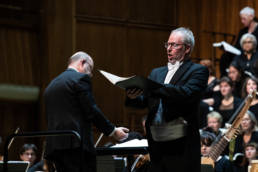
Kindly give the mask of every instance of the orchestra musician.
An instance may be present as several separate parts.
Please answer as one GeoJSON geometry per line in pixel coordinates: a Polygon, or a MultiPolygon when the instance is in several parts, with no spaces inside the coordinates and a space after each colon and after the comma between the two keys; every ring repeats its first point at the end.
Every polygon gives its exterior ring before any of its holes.
{"type": "Polygon", "coordinates": [[[20,150],[19,155],[20,159],[23,161],[28,161],[29,163],[29,167],[28,172],[34,172],[36,170],[34,166],[37,158],[37,150],[38,150],[36,146],[37,145],[31,144],[24,144],[20,150]]]}

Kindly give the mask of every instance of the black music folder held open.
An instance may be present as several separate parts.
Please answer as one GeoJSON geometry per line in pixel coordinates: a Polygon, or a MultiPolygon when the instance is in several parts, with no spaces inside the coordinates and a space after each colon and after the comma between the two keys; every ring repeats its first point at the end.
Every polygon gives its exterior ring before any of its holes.
{"type": "Polygon", "coordinates": [[[140,76],[124,77],[120,77],[110,73],[106,72],[102,70],[99,70],[101,74],[107,78],[111,83],[118,86],[123,89],[135,88],[139,88],[145,91],[157,89],[163,87],[163,85],[147,78],[140,76]]]}

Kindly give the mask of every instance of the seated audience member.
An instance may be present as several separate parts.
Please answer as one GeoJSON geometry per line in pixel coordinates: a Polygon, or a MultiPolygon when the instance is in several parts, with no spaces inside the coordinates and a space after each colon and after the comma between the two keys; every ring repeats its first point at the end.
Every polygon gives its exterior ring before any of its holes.
{"type": "MultiPolygon", "coordinates": [[[[212,144],[216,144],[214,142],[216,138],[215,134],[207,131],[203,131],[201,134],[201,155],[204,156],[208,156],[210,151],[212,151],[212,144]]],[[[215,172],[233,172],[233,169],[231,163],[226,157],[227,156],[219,156],[215,163],[215,172]]]]}
{"type": "Polygon", "coordinates": [[[239,98],[241,98],[241,92],[243,77],[244,76],[242,71],[239,65],[234,61],[230,64],[228,71],[228,77],[232,80],[233,84],[233,88],[232,91],[233,95],[239,98]]]}
{"type": "MultiPolygon", "coordinates": [[[[242,98],[244,98],[249,94],[251,94],[253,90],[257,90],[258,80],[257,78],[246,78],[246,79],[243,85],[242,92],[242,98]]],[[[249,109],[252,113],[253,112],[257,120],[258,118],[258,99],[256,98],[254,98],[249,109]]]]}
{"type": "MultiPolygon", "coordinates": [[[[243,23],[244,28],[240,30],[238,36],[237,35],[237,40],[235,46],[237,49],[241,50],[240,40],[243,35],[247,33],[253,34],[256,38],[257,40],[258,36],[258,23],[254,20],[255,16],[255,12],[253,8],[248,7],[244,7],[240,12],[240,17],[242,25],[243,23]]],[[[221,77],[224,76],[226,76],[226,70],[232,61],[234,57],[234,55],[230,53],[227,52],[223,54],[220,60],[220,69],[221,77]]]]}
{"type": "Polygon", "coordinates": [[[248,143],[253,142],[258,143],[258,132],[256,131],[257,125],[257,121],[253,113],[249,111],[247,111],[247,112],[244,116],[240,126],[241,130],[241,134],[237,136],[237,137],[235,140],[235,145],[234,154],[239,153],[244,153],[244,148],[248,143]]]}
{"type": "Polygon", "coordinates": [[[228,123],[228,121],[241,103],[241,99],[240,99],[236,97],[232,94],[232,90],[233,84],[231,79],[227,77],[223,77],[220,81],[220,92],[222,96],[222,98],[214,97],[214,102],[213,106],[215,111],[219,112],[222,116],[224,121],[223,120],[222,128],[227,121],[228,123]]]}
{"type": "Polygon", "coordinates": [[[239,67],[240,65],[241,70],[244,72],[252,72],[250,73],[254,74],[254,65],[258,58],[258,54],[256,50],[257,45],[257,41],[254,35],[250,34],[251,33],[247,33],[243,35],[240,41],[240,42],[243,52],[242,54],[235,57],[233,61],[235,61],[236,62],[239,67]]]}

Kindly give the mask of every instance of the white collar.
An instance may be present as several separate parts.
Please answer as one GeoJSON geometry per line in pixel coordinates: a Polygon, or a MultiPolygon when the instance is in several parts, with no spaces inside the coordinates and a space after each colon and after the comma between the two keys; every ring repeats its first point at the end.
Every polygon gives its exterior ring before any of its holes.
{"type": "Polygon", "coordinates": [[[217,162],[223,157],[221,156],[219,156],[216,161],[217,162]]]}
{"type": "Polygon", "coordinates": [[[168,69],[169,71],[175,69],[176,67],[176,69],[180,67],[180,65],[184,62],[180,61],[177,61],[173,64],[169,62],[167,63],[168,69]]]}

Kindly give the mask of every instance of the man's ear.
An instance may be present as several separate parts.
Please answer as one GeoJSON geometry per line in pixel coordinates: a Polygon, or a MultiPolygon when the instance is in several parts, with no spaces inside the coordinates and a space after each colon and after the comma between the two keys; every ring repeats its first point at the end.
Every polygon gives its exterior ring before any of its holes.
{"type": "Polygon", "coordinates": [[[189,54],[191,50],[190,46],[186,46],[186,52],[185,50],[186,54],[189,54]]]}
{"type": "Polygon", "coordinates": [[[84,59],[82,59],[80,60],[82,65],[84,65],[86,62],[86,60],[84,59]]]}

